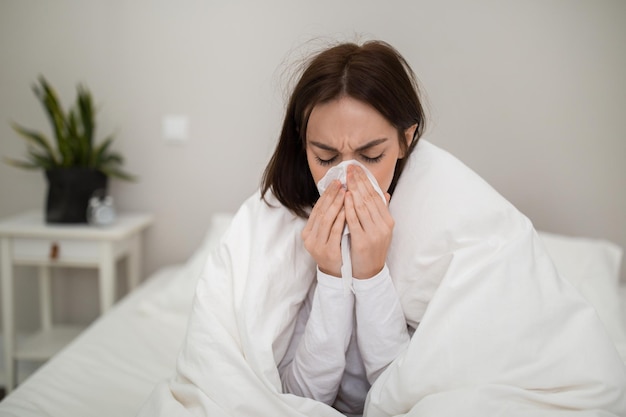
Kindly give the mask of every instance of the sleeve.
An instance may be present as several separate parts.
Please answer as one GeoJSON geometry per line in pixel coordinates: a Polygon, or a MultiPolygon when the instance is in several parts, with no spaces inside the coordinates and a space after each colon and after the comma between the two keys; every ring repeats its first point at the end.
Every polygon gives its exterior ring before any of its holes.
{"type": "Polygon", "coordinates": [[[408,344],[410,339],[407,325],[396,290],[391,279],[388,267],[385,265],[379,274],[367,280],[352,280],[355,292],[355,308],[357,341],[366,371],[368,380],[371,385],[386,368],[408,344]]]}
{"type": "Polygon", "coordinates": [[[354,316],[354,298],[352,294],[344,295],[342,280],[317,271],[317,284],[312,297],[307,298],[299,314],[293,336],[287,352],[279,368],[284,392],[288,392],[300,396],[314,399],[330,405],[334,402],[339,388],[346,364],[345,354],[352,335],[354,316]]]}

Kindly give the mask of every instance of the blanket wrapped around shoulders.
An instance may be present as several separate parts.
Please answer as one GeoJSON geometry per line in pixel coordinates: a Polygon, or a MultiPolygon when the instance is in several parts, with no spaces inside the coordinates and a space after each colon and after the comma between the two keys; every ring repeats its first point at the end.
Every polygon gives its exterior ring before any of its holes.
{"type": "MultiPolygon", "coordinates": [[[[559,416],[563,415],[598,416],[626,415],[626,369],[597,315],[572,286],[556,272],[530,221],[466,166],[429,142],[421,140],[407,163],[389,206],[396,223],[387,262],[408,323],[415,331],[408,347],[379,377],[370,390],[365,407],[365,416],[559,416]]],[[[282,392],[277,366],[287,350],[300,306],[315,281],[315,264],[304,248],[300,236],[305,223],[268,195],[269,206],[256,193],[242,205],[217,250],[210,255],[197,287],[186,338],[179,357],[176,376],[158,385],[140,412],[141,416],[340,416],[336,410],[324,404],[282,392]]]]}

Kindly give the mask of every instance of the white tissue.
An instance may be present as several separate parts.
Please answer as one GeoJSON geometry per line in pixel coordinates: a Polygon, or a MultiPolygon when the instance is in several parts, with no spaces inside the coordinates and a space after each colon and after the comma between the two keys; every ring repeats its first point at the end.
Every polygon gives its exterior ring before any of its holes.
{"type": "MultiPolygon", "coordinates": [[[[318,190],[321,196],[331,183],[335,180],[339,180],[343,187],[346,188],[347,167],[350,165],[357,165],[361,167],[372,184],[375,190],[381,197],[384,203],[387,204],[385,196],[372,173],[362,164],[355,160],[347,160],[329,169],[325,176],[317,183],[318,190]]],[[[347,223],[344,228],[341,242],[342,262],[341,272],[344,290],[344,294],[348,294],[350,291],[354,292],[352,284],[352,269],[350,253],[350,237],[347,223]]]]}

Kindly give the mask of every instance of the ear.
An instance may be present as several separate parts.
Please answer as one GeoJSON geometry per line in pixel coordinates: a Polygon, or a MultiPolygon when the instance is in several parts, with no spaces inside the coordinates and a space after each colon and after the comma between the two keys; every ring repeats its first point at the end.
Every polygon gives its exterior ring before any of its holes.
{"type": "MultiPolygon", "coordinates": [[[[417,128],[417,124],[414,124],[405,130],[404,133],[406,144],[406,149],[410,148],[411,145],[414,137],[415,132],[417,128]]],[[[400,157],[400,158],[404,158],[407,151],[403,151],[400,157]]]]}

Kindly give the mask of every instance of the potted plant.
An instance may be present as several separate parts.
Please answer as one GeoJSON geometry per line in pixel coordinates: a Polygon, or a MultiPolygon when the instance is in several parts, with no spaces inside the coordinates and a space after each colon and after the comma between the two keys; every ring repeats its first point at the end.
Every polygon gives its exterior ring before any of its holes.
{"type": "Polygon", "coordinates": [[[105,197],[109,176],[132,181],[132,176],[121,169],[123,159],[120,153],[110,150],[114,138],[111,134],[98,144],[95,143],[95,111],[91,94],[85,86],[78,85],[75,105],[65,113],[60,103],[57,94],[44,77],[40,75],[38,84],[33,85],[33,90],[43,107],[51,123],[55,144],[43,133],[28,129],[16,123],[12,123],[12,127],[28,144],[27,158],[23,160],[5,158],[6,162],[19,168],[44,170],[48,185],[46,204],[46,223],[85,223],[87,219],[87,209],[90,199],[95,196],[105,197]]]}

